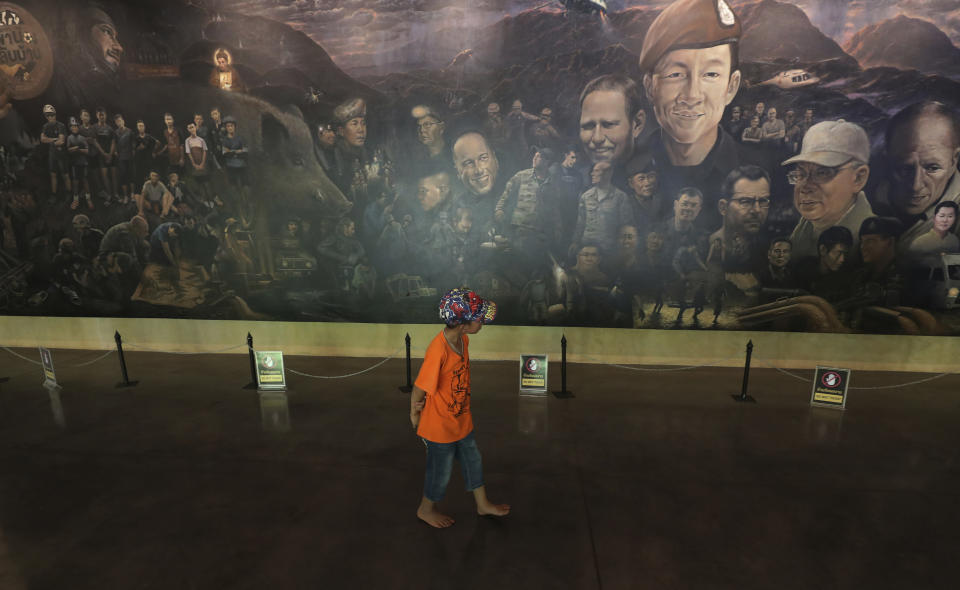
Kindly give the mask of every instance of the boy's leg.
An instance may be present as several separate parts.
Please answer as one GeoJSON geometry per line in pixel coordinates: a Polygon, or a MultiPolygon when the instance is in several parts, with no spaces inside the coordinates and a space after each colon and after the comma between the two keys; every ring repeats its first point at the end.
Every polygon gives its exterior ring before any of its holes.
{"type": "Polygon", "coordinates": [[[506,504],[493,504],[487,497],[483,480],[482,459],[480,452],[472,432],[468,436],[456,443],[456,458],[460,463],[466,489],[473,492],[479,515],[486,515],[503,516],[509,514],[510,506],[506,504]]]}
{"type": "Polygon", "coordinates": [[[426,523],[437,528],[445,528],[450,526],[454,523],[454,519],[437,511],[436,505],[443,497],[450,477],[455,451],[455,443],[444,444],[430,442],[422,439],[426,447],[426,467],[424,493],[417,511],[417,516],[426,523]]]}

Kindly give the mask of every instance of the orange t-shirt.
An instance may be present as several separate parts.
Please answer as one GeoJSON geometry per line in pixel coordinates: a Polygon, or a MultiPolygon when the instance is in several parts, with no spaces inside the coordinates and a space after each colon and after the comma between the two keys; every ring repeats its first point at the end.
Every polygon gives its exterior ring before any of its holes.
{"type": "Polygon", "coordinates": [[[417,433],[421,437],[431,442],[442,443],[454,442],[467,436],[473,429],[472,417],[470,411],[470,380],[468,347],[469,339],[463,334],[463,357],[459,355],[450,347],[442,331],[431,342],[426,351],[415,385],[426,392],[425,404],[422,411],[417,433]]]}

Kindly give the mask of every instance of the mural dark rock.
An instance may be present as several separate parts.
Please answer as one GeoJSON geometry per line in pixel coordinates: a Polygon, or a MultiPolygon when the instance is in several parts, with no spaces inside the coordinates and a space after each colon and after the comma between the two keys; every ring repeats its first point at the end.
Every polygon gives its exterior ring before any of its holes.
{"type": "Polygon", "coordinates": [[[855,34],[845,46],[847,52],[857,58],[864,67],[875,67],[886,66],[901,69],[913,69],[925,73],[931,73],[952,76],[960,76],[960,49],[953,44],[947,35],[933,23],[923,20],[900,15],[894,18],[866,27],[855,34]]]}
{"type": "Polygon", "coordinates": [[[804,12],[795,5],[775,0],[763,0],[753,3],[744,3],[738,6],[744,29],[743,39],[740,45],[740,59],[747,62],[787,59],[806,64],[829,60],[836,60],[846,67],[857,66],[856,60],[849,55],[832,39],[824,34],[812,24],[804,12]]]}

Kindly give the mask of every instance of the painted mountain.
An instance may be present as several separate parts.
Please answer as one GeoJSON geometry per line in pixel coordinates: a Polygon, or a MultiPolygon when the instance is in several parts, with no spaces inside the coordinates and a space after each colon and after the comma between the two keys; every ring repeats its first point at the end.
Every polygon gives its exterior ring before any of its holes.
{"type": "Polygon", "coordinates": [[[847,67],[857,67],[857,61],[845,52],[835,41],[825,35],[811,23],[806,14],[796,5],[775,0],[763,0],[755,3],[744,3],[737,6],[738,13],[742,21],[743,35],[740,47],[741,61],[750,62],[783,59],[796,60],[801,63],[808,63],[829,60],[836,60],[847,67]]]}
{"type": "Polygon", "coordinates": [[[413,68],[436,68],[448,64],[456,54],[465,49],[473,49],[472,68],[490,70],[579,51],[592,52],[620,43],[639,54],[645,32],[659,11],[646,8],[634,8],[615,13],[604,19],[571,12],[566,14],[554,8],[537,8],[506,17],[485,27],[470,29],[445,29],[380,57],[381,70],[394,67],[396,71],[413,68]]]}
{"type": "MultiPolygon", "coordinates": [[[[480,29],[447,29],[380,56],[380,71],[402,71],[412,69],[434,69],[448,65],[455,55],[465,49],[473,49],[472,62],[468,62],[467,71],[491,70],[579,52],[586,54],[599,52],[617,44],[639,56],[644,36],[659,12],[657,8],[635,7],[609,14],[607,18],[565,13],[553,8],[535,8],[503,19],[480,29]]],[[[857,63],[838,44],[818,30],[798,6],[774,0],[738,3],[736,8],[743,21],[744,31],[741,46],[741,61],[756,62],[783,60],[807,64],[833,60],[846,69],[857,69],[857,63]]]]}
{"type": "MultiPolygon", "coordinates": [[[[310,85],[323,92],[328,101],[335,103],[352,96],[361,96],[370,100],[377,99],[376,93],[341,70],[317,42],[286,24],[262,17],[231,12],[216,12],[193,5],[148,0],[142,4],[157,6],[140,11],[128,10],[130,23],[138,32],[137,45],[158,38],[168,52],[178,57],[185,77],[201,80],[210,72],[214,49],[221,47],[229,49],[236,67],[251,80],[245,80],[254,93],[283,101],[300,96],[310,85]],[[154,15],[148,20],[142,19],[144,14],[154,15]]],[[[139,52],[135,50],[128,53],[135,55],[139,52]]]]}
{"type": "Polygon", "coordinates": [[[913,69],[926,73],[933,73],[950,76],[960,76],[960,51],[936,25],[927,21],[901,15],[864,28],[855,34],[845,46],[846,51],[854,56],[865,67],[887,66],[902,69],[913,69]]]}

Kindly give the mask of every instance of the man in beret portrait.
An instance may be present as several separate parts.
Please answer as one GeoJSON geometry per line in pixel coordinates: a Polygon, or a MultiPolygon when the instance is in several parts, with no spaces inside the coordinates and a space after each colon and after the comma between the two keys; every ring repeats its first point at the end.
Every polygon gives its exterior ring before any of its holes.
{"type": "Polygon", "coordinates": [[[661,186],[670,194],[675,194],[681,187],[698,187],[705,195],[704,211],[698,222],[704,229],[715,230],[721,225],[716,192],[729,171],[743,164],[765,165],[761,157],[735,141],[720,125],[725,109],[737,95],[741,82],[738,60],[741,23],[725,0],[676,0],[660,13],[651,25],[644,39],[639,68],[644,72],[643,87],[662,131],[651,138],[651,147],[661,173],[661,186]]]}

